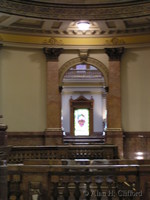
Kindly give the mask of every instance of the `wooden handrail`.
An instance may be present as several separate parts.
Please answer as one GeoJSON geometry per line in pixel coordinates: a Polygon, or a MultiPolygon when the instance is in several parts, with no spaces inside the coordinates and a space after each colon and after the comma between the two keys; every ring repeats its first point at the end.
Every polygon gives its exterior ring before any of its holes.
{"type": "Polygon", "coordinates": [[[113,145],[106,145],[103,144],[99,145],[69,145],[49,146],[15,146],[11,148],[11,151],[8,158],[8,163],[23,163],[24,160],[31,159],[92,159],[90,160],[97,159],[117,159],[118,157],[118,150],[117,146],[113,145]]]}

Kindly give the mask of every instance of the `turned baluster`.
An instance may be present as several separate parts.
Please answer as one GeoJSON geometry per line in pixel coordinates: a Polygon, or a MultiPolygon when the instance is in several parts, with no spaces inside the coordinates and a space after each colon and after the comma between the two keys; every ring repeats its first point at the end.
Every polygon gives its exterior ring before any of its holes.
{"type": "Polygon", "coordinates": [[[115,196],[115,191],[113,189],[113,185],[114,181],[112,177],[107,177],[106,180],[108,187],[107,194],[108,200],[112,200],[115,196]]]}
{"type": "Polygon", "coordinates": [[[101,187],[101,186],[103,182],[103,178],[98,176],[98,178],[97,176],[95,180],[97,187],[96,195],[97,199],[97,200],[101,200],[103,195],[103,193],[101,187]]]}
{"type": "Polygon", "coordinates": [[[75,200],[79,200],[81,195],[80,188],[80,177],[75,177],[75,183],[74,181],[75,185],[75,189],[74,194],[75,200]]]}
{"type": "Polygon", "coordinates": [[[68,182],[64,182],[64,187],[63,194],[64,200],[68,200],[70,195],[70,192],[68,187],[69,183],[68,182]]]}
{"type": "Polygon", "coordinates": [[[56,183],[53,183],[53,189],[52,194],[53,200],[57,200],[59,196],[58,186],[58,182],[54,182],[56,183]]]}
{"type": "Polygon", "coordinates": [[[90,200],[92,195],[92,193],[90,187],[91,181],[91,177],[87,177],[86,180],[86,187],[85,196],[86,200],[90,200]]]}

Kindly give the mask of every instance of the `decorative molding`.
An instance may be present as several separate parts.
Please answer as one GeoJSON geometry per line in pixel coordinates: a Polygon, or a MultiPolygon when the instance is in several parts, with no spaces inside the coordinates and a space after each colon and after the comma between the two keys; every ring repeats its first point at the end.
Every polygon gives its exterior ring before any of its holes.
{"type": "MultiPolygon", "coordinates": [[[[74,38],[70,37],[70,39],[68,34],[66,37],[55,37],[55,46],[53,42],[53,46],[57,48],[59,45],[59,48],[63,47],[64,49],[65,47],[67,48],[71,46],[76,49],[79,48],[78,46],[86,47],[92,49],[94,48],[95,49],[102,47],[110,47],[111,49],[112,45],[111,42],[108,43],[108,41],[110,41],[114,39],[111,37],[101,37],[101,38],[97,36],[98,37],[78,37],[74,38]]],[[[52,46],[52,44],[45,43],[48,42],[50,38],[46,36],[31,35],[11,34],[5,33],[1,33],[0,36],[0,38],[4,38],[3,39],[1,42],[3,45],[8,44],[11,46],[18,46],[22,47],[28,45],[34,46],[35,45],[39,45],[40,48],[42,48],[48,45],[52,46]]],[[[118,37],[118,40],[123,40],[125,44],[121,46],[133,46],[137,45],[141,46],[146,45],[146,46],[150,44],[150,34],[141,34],[143,35],[138,35],[126,36],[118,37]]]]}
{"type": "Polygon", "coordinates": [[[57,61],[60,54],[62,53],[63,49],[61,48],[44,48],[43,51],[46,56],[47,61],[57,61]]]}
{"type": "Polygon", "coordinates": [[[120,131],[118,132],[122,131],[122,128],[108,128],[107,127],[106,132],[115,132],[120,131]]]}
{"type": "MultiPolygon", "coordinates": [[[[65,73],[66,73],[68,69],[78,64],[79,64],[83,63],[83,61],[78,57],[73,59],[72,59],[63,64],[59,70],[59,84],[62,85],[63,78],[65,73]]],[[[108,84],[108,70],[107,68],[103,63],[96,59],[89,57],[88,57],[86,61],[84,59],[84,64],[85,63],[90,64],[94,66],[101,71],[104,77],[106,87],[108,84]]]]}
{"type": "Polygon", "coordinates": [[[83,50],[79,50],[79,56],[82,62],[87,61],[88,56],[89,54],[88,49],[81,49],[83,50]]]}
{"type": "Polygon", "coordinates": [[[126,43],[124,39],[116,38],[118,37],[114,37],[112,38],[108,39],[110,40],[106,40],[106,43],[109,45],[114,45],[112,46],[119,45],[125,45],[126,43]]]}
{"type": "Polygon", "coordinates": [[[111,61],[120,60],[122,55],[124,52],[124,48],[122,47],[118,48],[106,48],[105,51],[108,56],[109,56],[109,60],[111,61]]]}
{"type": "Polygon", "coordinates": [[[40,2],[33,2],[31,3],[27,1],[15,0],[17,1],[9,0],[1,0],[0,7],[0,11],[3,12],[16,15],[15,14],[17,13],[17,15],[25,16],[34,18],[49,19],[55,19],[62,20],[60,19],[69,20],[82,20],[80,19],[89,20],[93,19],[96,20],[105,20],[118,18],[118,15],[121,19],[125,18],[134,17],[144,16],[150,14],[150,2],[145,2],[141,3],[141,0],[138,4],[138,2],[133,2],[113,4],[113,6],[109,6],[111,5],[106,3],[104,7],[102,4],[91,5],[93,4],[85,5],[79,5],[72,4],[74,5],[60,4],[62,5],[57,4],[47,3],[47,4],[40,2]]]}
{"type": "Polygon", "coordinates": [[[49,132],[62,132],[62,129],[60,128],[48,128],[44,131],[49,132]]]}
{"type": "Polygon", "coordinates": [[[49,38],[44,40],[43,42],[44,44],[55,45],[53,46],[59,45],[63,45],[63,42],[60,38],[60,40],[53,37],[51,37],[49,38]]]}

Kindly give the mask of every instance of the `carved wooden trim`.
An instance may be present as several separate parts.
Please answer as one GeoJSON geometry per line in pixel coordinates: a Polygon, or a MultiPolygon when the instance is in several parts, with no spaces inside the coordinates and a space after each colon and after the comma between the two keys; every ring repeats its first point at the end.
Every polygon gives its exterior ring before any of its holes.
{"type": "Polygon", "coordinates": [[[105,145],[101,144],[97,145],[86,145],[80,144],[82,145],[59,145],[35,146],[16,146],[12,147],[11,151],[9,154],[8,159],[8,163],[22,163],[26,160],[29,160],[34,159],[39,160],[43,159],[48,161],[50,159],[71,159],[69,160],[78,159],[117,159],[118,157],[118,147],[115,145],[105,145]]]}

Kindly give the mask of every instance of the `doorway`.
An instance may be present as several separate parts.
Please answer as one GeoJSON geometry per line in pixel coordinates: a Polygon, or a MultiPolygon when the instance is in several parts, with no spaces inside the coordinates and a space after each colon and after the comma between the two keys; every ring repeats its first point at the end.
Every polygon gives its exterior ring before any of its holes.
{"type": "Polygon", "coordinates": [[[89,136],[93,134],[93,103],[94,101],[92,97],[91,98],[90,100],[85,98],[84,96],[80,96],[76,99],[70,99],[70,128],[71,126],[70,132],[72,136],[89,136]]]}
{"type": "Polygon", "coordinates": [[[97,60],[91,58],[87,58],[90,60],[95,62],[96,66],[93,65],[88,63],[76,63],[76,59],[73,58],[74,62],[68,61],[60,70],[60,82],[63,89],[62,92],[62,125],[65,135],[76,136],[84,135],[82,136],[100,135],[103,133],[104,127],[106,123],[106,117],[105,113],[107,113],[106,108],[106,93],[105,88],[107,85],[107,70],[105,66],[97,60]],[[76,100],[81,97],[89,101],[93,98],[93,104],[92,115],[93,119],[91,120],[90,108],[85,106],[85,100],[82,106],[75,107],[71,109],[70,101],[76,100]],[[80,122],[77,117],[82,116],[80,122]],[[83,133],[83,126],[85,125],[85,130],[83,133]],[[102,72],[98,69],[102,68],[102,72]],[[80,130],[80,129],[82,129],[82,134],[80,130]],[[69,68],[69,63],[71,65],[69,68]],[[61,77],[63,73],[63,78],[61,77]],[[96,67],[100,66],[99,68],[96,67]],[[63,70],[64,67],[64,72],[63,70]],[[86,119],[85,117],[86,114],[86,119]]]}

